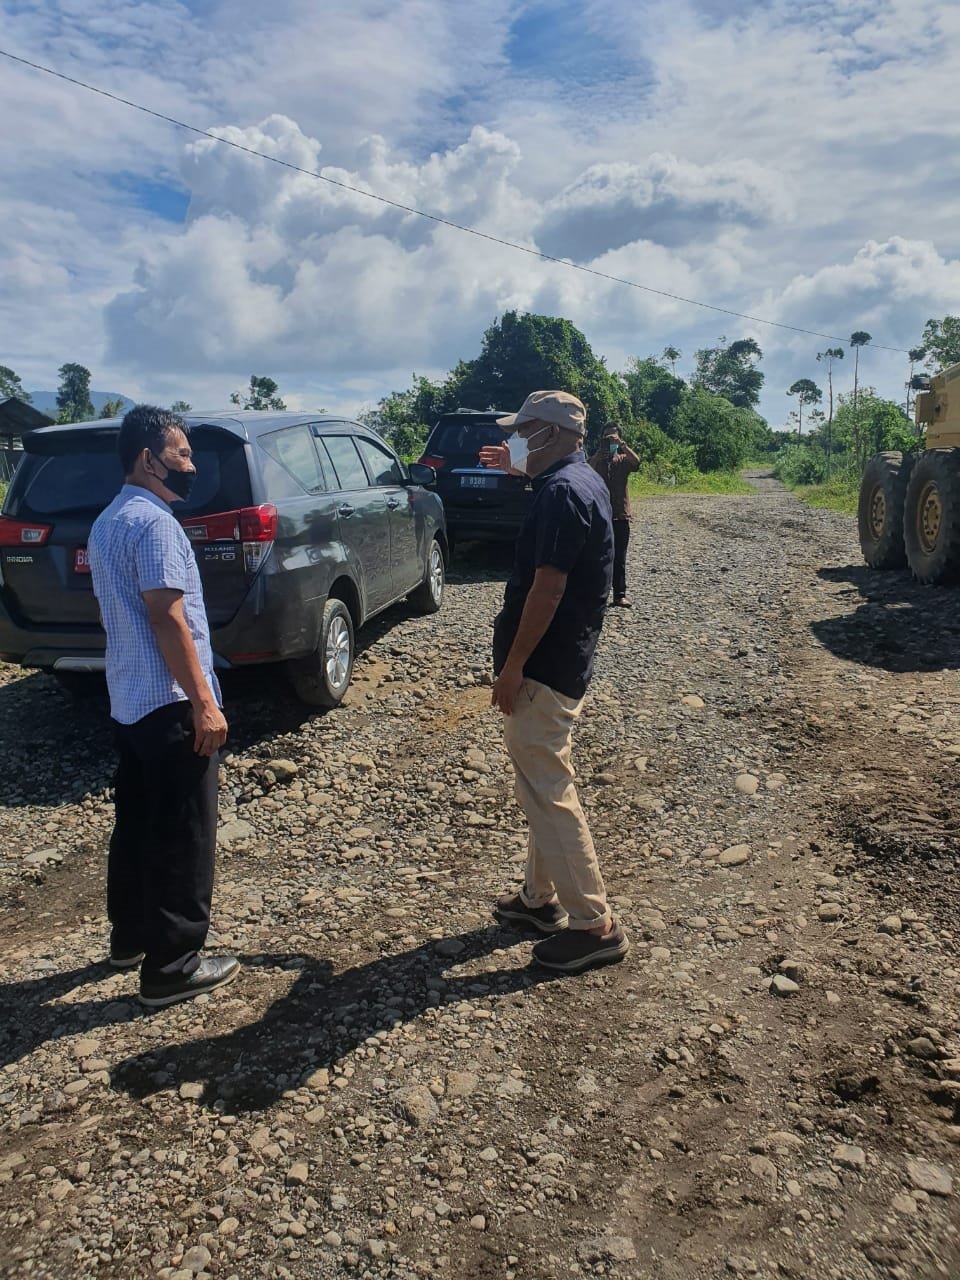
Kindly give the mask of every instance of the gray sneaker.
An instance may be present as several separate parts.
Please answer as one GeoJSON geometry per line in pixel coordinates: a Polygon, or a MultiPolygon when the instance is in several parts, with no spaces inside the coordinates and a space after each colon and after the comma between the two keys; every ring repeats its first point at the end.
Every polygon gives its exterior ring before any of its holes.
{"type": "Polygon", "coordinates": [[[240,971],[240,964],[236,957],[230,956],[204,957],[195,971],[188,976],[169,980],[141,980],[139,999],[141,1003],[149,1007],[163,1007],[210,992],[232,981],[240,971]]]}
{"type": "Polygon", "coordinates": [[[548,904],[537,908],[526,906],[519,893],[507,894],[498,897],[492,913],[496,919],[510,923],[522,928],[533,929],[542,933],[553,933],[565,929],[568,921],[568,913],[559,903],[548,904]]]}
{"type": "Polygon", "coordinates": [[[538,964],[548,969],[568,973],[576,973],[592,968],[620,962],[629,951],[629,942],[619,922],[615,922],[612,931],[604,937],[582,930],[567,929],[553,937],[545,939],[533,947],[533,958],[538,964]]]}

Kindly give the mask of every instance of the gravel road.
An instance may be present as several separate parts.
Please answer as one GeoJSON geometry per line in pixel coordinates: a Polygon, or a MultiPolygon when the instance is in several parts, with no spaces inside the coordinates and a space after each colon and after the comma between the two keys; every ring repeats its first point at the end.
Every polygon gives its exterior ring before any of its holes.
{"type": "Polygon", "coordinates": [[[529,968],[529,942],[490,921],[489,902],[521,874],[525,840],[497,715],[489,709],[489,639],[507,565],[493,556],[460,560],[442,613],[426,620],[396,608],[368,632],[347,705],[330,715],[305,715],[275,678],[251,672],[227,685],[231,753],[226,757],[215,925],[220,944],[245,958],[242,976],[224,993],[148,1015],[134,1001],[136,979],[105,968],[102,884],[112,762],[104,707],[69,703],[49,678],[0,668],[0,1276],[137,1278],[554,1280],[589,1275],[658,1280],[801,1276],[819,1280],[956,1280],[960,1273],[960,894],[957,875],[960,757],[960,592],[916,589],[904,574],[874,574],[861,567],[851,520],[806,508],[763,475],[752,497],[671,497],[641,503],[631,548],[632,611],[611,611],[575,747],[581,788],[615,904],[635,945],[620,967],[560,980],[529,968]]]}

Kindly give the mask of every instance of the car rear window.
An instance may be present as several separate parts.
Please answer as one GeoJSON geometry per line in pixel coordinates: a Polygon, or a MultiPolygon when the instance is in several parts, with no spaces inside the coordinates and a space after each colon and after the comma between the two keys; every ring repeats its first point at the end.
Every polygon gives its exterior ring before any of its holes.
{"type": "MultiPolygon", "coordinates": [[[[9,492],[5,510],[11,516],[39,519],[78,514],[98,513],[115,497],[123,482],[122,470],[113,441],[108,438],[95,441],[89,446],[78,447],[78,442],[69,442],[64,452],[42,456],[28,454],[19,468],[9,492]]],[[[242,444],[229,438],[215,443],[195,431],[191,436],[197,479],[188,501],[176,504],[176,516],[235,509],[251,503],[250,481],[242,444]]]]}
{"type": "Polygon", "coordinates": [[[310,428],[303,424],[260,436],[259,445],[286,470],[308,494],[315,495],[324,491],[326,486],[310,428]]]}
{"type": "Polygon", "coordinates": [[[503,444],[509,434],[490,420],[482,421],[459,420],[439,423],[434,430],[429,443],[429,451],[439,456],[475,453],[483,446],[503,444]]]}

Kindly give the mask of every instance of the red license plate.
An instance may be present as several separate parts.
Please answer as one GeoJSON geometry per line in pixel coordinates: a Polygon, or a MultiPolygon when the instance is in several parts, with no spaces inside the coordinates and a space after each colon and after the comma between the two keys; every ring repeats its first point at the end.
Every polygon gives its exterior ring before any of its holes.
{"type": "Polygon", "coordinates": [[[91,570],[90,566],[88,550],[85,548],[76,548],[74,556],[74,573],[90,574],[91,570]]]}

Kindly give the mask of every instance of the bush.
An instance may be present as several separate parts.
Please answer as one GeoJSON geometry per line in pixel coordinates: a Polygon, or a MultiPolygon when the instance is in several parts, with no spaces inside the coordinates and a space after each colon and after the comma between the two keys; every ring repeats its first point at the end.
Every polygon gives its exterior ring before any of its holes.
{"type": "Polygon", "coordinates": [[[776,476],[789,487],[823,483],[827,477],[827,459],[823,450],[817,444],[794,442],[783,447],[777,457],[775,469],[776,476]]]}
{"type": "Polygon", "coordinates": [[[701,387],[694,387],[677,410],[675,423],[678,440],[693,448],[697,467],[702,471],[733,471],[742,465],[754,441],[756,416],[749,411],[739,410],[723,397],[712,394],[701,387]]]}

